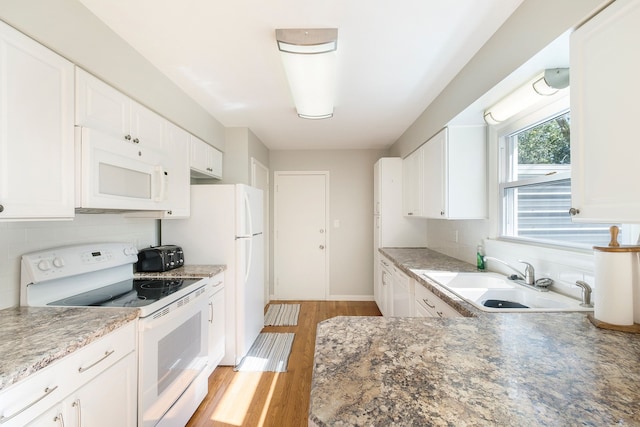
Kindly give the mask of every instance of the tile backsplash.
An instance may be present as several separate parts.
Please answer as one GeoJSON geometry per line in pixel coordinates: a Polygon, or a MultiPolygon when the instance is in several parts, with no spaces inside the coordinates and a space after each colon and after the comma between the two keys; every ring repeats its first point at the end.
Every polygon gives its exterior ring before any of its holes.
{"type": "Polygon", "coordinates": [[[112,241],[133,242],[138,249],[158,244],[158,221],[153,219],[127,218],[117,214],[77,214],[73,221],[50,221],[12,222],[0,223],[0,309],[19,305],[20,281],[20,259],[23,254],[53,247],[82,243],[112,241]]]}

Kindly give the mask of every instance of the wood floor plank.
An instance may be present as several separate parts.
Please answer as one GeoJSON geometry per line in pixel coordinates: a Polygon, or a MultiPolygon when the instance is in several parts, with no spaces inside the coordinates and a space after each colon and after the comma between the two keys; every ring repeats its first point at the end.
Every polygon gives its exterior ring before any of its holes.
{"type": "Polygon", "coordinates": [[[234,372],[232,367],[224,366],[216,368],[209,379],[209,393],[188,423],[186,427],[224,427],[228,426],[269,427],[300,427],[308,425],[308,411],[310,395],[317,323],[336,316],[381,316],[375,302],[333,301],[272,301],[271,304],[284,303],[299,303],[301,307],[297,326],[269,326],[263,328],[263,332],[294,332],[295,336],[286,373],[264,372],[234,372]]]}

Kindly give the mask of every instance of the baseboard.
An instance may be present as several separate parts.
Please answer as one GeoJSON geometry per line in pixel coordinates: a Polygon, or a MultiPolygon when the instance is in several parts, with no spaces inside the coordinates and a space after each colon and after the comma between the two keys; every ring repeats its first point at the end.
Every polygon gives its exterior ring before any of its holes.
{"type": "MultiPolygon", "coordinates": [[[[326,298],[327,301],[374,301],[374,295],[331,295],[326,298]]],[[[274,295],[270,295],[270,301],[279,300],[274,295]]],[[[266,306],[268,304],[268,303],[264,305],[266,306]]]]}

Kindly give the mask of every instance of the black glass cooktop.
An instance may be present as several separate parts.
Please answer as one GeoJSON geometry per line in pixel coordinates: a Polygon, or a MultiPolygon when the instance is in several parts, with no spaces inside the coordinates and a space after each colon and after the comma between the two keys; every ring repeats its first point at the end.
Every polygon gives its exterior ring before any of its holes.
{"type": "Polygon", "coordinates": [[[198,279],[177,279],[130,279],[49,303],[48,305],[57,306],[78,306],[87,307],[91,306],[114,307],[143,307],[154,303],[162,299],[199,281],[198,279]]]}

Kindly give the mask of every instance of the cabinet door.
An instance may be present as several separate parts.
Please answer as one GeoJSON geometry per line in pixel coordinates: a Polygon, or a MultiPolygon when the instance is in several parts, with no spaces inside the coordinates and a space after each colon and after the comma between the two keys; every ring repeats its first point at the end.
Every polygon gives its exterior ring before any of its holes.
{"type": "Polygon", "coordinates": [[[164,142],[164,133],[166,120],[154,112],[143,106],[135,102],[131,101],[131,108],[130,112],[131,122],[131,127],[130,131],[132,138],[132,142],[144,147],[150,147],[165,152],[166,150],[164,142]]]}
{"type": "Polygon", "coordinates": [[[192,177],[197,178],[222,178],[222,153],[207,143],[191,135],[191,144],[190,165],[192,172],[192,177]]]}
{"type": "Polygon", "coordinates": [[[135,427],[137,423],[137,360],[136,353],[132,352],[82,387],[65,400],[67,412],[66,426],[84,426],[107,427],[115,426],[128,427],[135,427]]]}
{"type": "Polygon", "coordinates": [[[445,177],[446,166],[445,161],[445,147],[447,140],[446,130],[442,130],[427,142],[423,146],[423,216],[430,218],[441,218],[445,217],[447,213],[445,209],[445,188],[446,184],[445,177]]]}
{"type": "Polygon", "coordinates": [[[209,307],[210,311],[209,320],[209,372],[213,371],[224,357],[225,349],[225,292],[224,288],[223,275],[221,274],[212,278],[213,285],[209,301],[209,307]]]}
{"type": "Polygon", "coordinates": [[[70,218],[74,217],[74,187],[73,64],[0,21],[0,118],[0,219],[70,218]]]}
{"type": "Polygon", "coordinates": [[[76,125],[96,129],[114,136],[119,139],[132,141],[130,116],[131,102],[130,98],[82,69],[76,67],[76,125]]]}
{"type": "Polygon", "coordinates": [[[640,148],[635,128],[640,112],[640,86],[637,82],[640,71],[637,42],[640,38],[640,2],[633,0],[617,0],[573,33],[570,47],[571,89],[571,135],[572,207],[580,212],[573,217],[573,221],[610,222],[637,222],[640,217],[640,188],[637,184],[637,173],[640,148]]]}
{"type": "Polygon", "coordinates": [[[423,196],[422,188],[423,176],[423,145],[403,160],[402,166],[403,170],[402,186],[403,197],[402,201],[403,207],[403,214],[406,216],[422,216],[423,196]]]}
{"type": "Polygon", "coordinates": [[[24,427],[68,427],[71,425],[69,421],[68,414],[65,406],[63,402],[60,402],[30,422],[24,425],[24,427]]]}
{"type": "Polygon", "coordinates": [[[169,219],[174,218],[185,218],[190,216],[190,170],[189,163],[190,141],[190,136],[187,132],[176,126],[166,121],[164,137],[166,149],[169,154],[167,161],[168,184],[167,191],[167,209],[164,213],[163,218],[169,219]]]}

